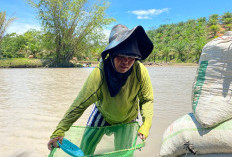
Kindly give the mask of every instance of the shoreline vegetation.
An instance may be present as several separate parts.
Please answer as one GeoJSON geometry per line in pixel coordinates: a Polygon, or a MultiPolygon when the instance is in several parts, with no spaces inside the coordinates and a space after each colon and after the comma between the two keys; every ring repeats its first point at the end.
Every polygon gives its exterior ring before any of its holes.
{"type": "MultiPolygon", "coordinates": [[[[107,38],[103,32],[104,25],[108,25],[115,20],[112,18],[99,18],[100,22],[98,21],[93,22],[89,21],[91,26],[88,25],[84,26],[82,24],[71,24],[69,25],[82,26],[70,28],[66,25],[55,25],[54,23],[65,21],[72,21],[75,23],[76,12],[73,13],[74,17],[68,20],[66,16],[61,16],[55,17],[49,20],[45,17],[53,17],[52,11],[47,11],[54,8],[45,4],[43,4],[46,6],[37,9],[43,12],[39,15],[43,23],[50,24],[41,27],[45,28],[39,31],[31,29],[23,34],[12,33],[0,35],[0,68],[25,68],[48,67],[58,67],[62,68],[71,67],[93,67],[97,64],[101,54],[107,45],[108,45],[107,38]],[[102,23],[96,27],[95,23],[102,23]],[[42,10],[47,7],[47,9],[42,10]]],[[[205,44],[214,39],[221,36],[226,32],[232,30],[232,12],[225,12],[223,15],[213,14],[208,17],[203,17],[196,19],[189,19],[188,21],[170,24],[165,24],[161,25],[157,28],[152,28],[146,31],[148,36],[154,44],[154,48],[152,52],[143,63],[147,66],[195,66],[198,62],[205,44]]],[[[65,8],[72,5],[62,4],[64,8],[59,8],[62,13],[58,14],[60,15],[68,13],[73,8],[65,8]]],[[[107,6],[101,6],[99,17],[102,17],[107,6]]],[[[0,16],[6,17],[6,12],[0,12],[0,16]]],[[[93,16],[93,20],[99,19],[93,16]]],[[[50,5],[56,1],[51,1],[50,5]]],[[[12,22],[13,18],[9,21],[12,22]]],[[[100,10],[94,10],[98,12],[100,10]]]]}
{"type": "MultiPolygon", "coordinates": [[[[9,59],[0,59],[0,68],[54,68],[56,67],[51,67],[49,66],[50,62],[50,59],[44,59],[26,58],[11,58],[9,59]]],[[[146,67],[171,66],[195,66],[199,65],[195,63],[177,63],[167,62],[169,63],[162,62],[158,63],[145,61],[143,62],[142,62],[146,67]]],[[[74,68],[91,67],[95,67],[100,63],[97,61],[70,61],[70,66],[67,68],[74,68]]],[[[61,67],[64,68],[66,67],[61,67]]]]}

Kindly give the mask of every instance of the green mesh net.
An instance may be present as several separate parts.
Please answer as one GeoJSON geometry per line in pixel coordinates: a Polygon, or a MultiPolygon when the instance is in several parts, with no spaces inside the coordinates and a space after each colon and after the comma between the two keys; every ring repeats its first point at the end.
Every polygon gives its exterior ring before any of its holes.
{"type": "MultiPolygon", "coordinates": [[[[141,148],[145,145],[144,141],[140,140],[140,138],[137,139],[137,132],[139,128],[139,124],[137,122],[134,122],[130,123],[124,124],[102,127],[92,127],[72,126],[69,130],[69,131],[65,133],[65,138],[69,140],[76,145],[81,148],[85,155],[85,157],[99,156],[102,157],[133,157],[134,151],[141,148]]],[[[69,157],[69,155],[64,152],[60,149],[59,148],[55,148],[50,152],[49,157],[69,157]]]]}

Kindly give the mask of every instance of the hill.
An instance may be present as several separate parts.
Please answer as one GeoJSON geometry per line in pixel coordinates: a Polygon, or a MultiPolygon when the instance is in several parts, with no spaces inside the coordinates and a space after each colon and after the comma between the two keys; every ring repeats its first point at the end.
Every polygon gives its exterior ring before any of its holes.
{"type": "Polygon", "coordinates": [[[224,34],[226,31],[230,31],[232,28],[232,12],[227,12],[222,15],[215,14],[211,15],[208,19],[204,17],[194,20],[192,19],[185,22],[180,22],[176,24],[170,24],[162,25],[158,28],[147,31],[148,35],[154,44],[154,49],[151,55],[149,56],[148,61],[157,62],[170,62],[177,63],[181,62],[190,63],[197,63],[199,60],[203,46],[209,41],[224,34]]]}

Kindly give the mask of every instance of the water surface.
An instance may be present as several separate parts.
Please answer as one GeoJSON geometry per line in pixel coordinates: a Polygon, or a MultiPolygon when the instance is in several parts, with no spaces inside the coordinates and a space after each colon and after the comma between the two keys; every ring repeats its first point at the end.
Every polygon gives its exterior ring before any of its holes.
{"type": "MultiPolygon", "coordinates": [[[[82,87],[92,68],[58,68],[54,69],[40,68],[34,69],[0,69],[0,135],[1,139],[0,148],[0,156],[4,157],[20,155],[24,156],[43,157],[48,156],[47,144],[49,137],[66,110],[73,101],[82,87]]],[[[135,156],[138,157],[145,156],[154,157],[158,156],[159,151],[164,130],[168,127],[168,125],[181,116],[190,112],[191,112],[191,99],[192,85],[195,75],[196,67],[148,67],[154,92],[154,115],[153,122],[149,137],[146,142],[146,147],[141,150],[143,151],[136,151],[135,156]]],[[[88,117],[91,107],[84,114],[76,123],[76,125],[84,125],[88,117]]]]}

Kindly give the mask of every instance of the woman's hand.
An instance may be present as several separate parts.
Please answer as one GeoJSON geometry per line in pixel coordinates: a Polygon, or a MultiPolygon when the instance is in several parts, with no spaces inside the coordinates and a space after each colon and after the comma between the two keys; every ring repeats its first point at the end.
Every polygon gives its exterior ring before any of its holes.
{"type": "Polygon", "coordinates": [[[62,145],[63,136],[59,136],[61,137],[55,137],[57,138],[50,139],[47,145],[48,145],[48,149],[51,150],[52,150],[52,147],[59,148],[59,146],[57,144],[58,139],[59,141],[62,145]]]}
{"type": "Polygon", "coordinates": [[[146,139],[145,135],[141,134],[143,133],[138,133],[138,137],[139,135],[140,139],[145,140],[146,139]]]}

